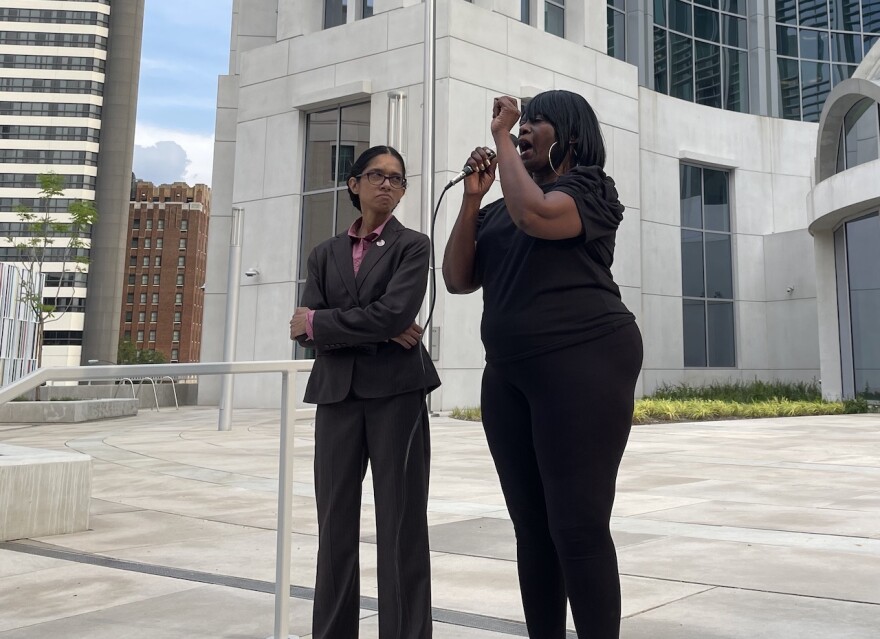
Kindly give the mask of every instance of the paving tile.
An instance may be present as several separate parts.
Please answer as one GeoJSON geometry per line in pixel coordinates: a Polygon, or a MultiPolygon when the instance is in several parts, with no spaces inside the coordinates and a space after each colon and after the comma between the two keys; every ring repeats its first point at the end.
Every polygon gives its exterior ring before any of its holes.
{"type": "Polygon", "coordinates": [[[877,639],[880,622],[880,607],[873,605],[723,588],[715,588],[623,620],[621,635],[630,639],[877,639]]]}

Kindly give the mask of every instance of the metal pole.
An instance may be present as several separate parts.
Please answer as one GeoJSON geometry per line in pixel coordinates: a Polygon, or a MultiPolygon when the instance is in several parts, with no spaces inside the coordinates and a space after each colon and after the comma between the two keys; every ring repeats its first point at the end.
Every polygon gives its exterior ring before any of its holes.
{"type": "MultiPolygon", "coordinates": [[[[434,245],[434,239],[431,233],[431,221],[434,205],[434,119],[436,71],[435,66],[435,26],[436,0],[425,0],[423,95],[422,148],[421,162],[422,166],[422,186],[421,193],[422,215],[422,231],[430,237],[432,248],[434,245]]],[[[424,325],[427,318],[428,307],[434,294],[434,284],[435,272],[430,272],[429,277],[427,295],[427,304],[422,306],[421,323],[426,330],[427,350],[431,353],[431,329],[424,325]]],[[[431,412],[431,395],[427,396],[427,409],[431,412]]]]}
{"type": "Polygon", "coordinates": [[[296,398],[295,389],[295,372],[283,372],[282,378],[281,421],[279,463],[278,512],[276,550],[275,619],[274,639],[288,639],[290,598],[290,570],[292,519],[293,442],[296,398]]]}
{"type": "MultiPolygon", "coordinates": [[[[237,330],[239,295],[239,281],[241,266],[242,234],[244,209],[239,207],[232,207],[232,225],[230,239],[229,260],[227,280],[227,298],[224,341],[223,362],[232,362],[235,357],[235,341],[237,330]]],[[[219,413],[218,431],[231,431],[231,425],[233,405],[233,384],[234,376],[230,374],[223,377],[219,413]]]]}

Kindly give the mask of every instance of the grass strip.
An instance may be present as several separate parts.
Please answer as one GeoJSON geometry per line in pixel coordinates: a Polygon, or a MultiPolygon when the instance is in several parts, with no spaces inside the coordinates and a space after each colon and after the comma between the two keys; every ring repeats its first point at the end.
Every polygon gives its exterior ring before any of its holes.
{"type": "MultiPolygon", "coordinates": [[[[735,401],[715,399],[669,399],[652,397],[636,400],[633,419],[633,424],[645,424],[663,422],[690,421],[701,421],[744,418],[750,419],[761,418],[827,415],[863,413],[869,410],[865,399],[848,400],[843,402],[828,402],[820,400],[793,400],[786,398],[776,398],[754,401],[735,401]]],[[[455,408],[450,415],[454,418],[470,421],[481,421],[481,411],[479,407],[455,408]]]]}

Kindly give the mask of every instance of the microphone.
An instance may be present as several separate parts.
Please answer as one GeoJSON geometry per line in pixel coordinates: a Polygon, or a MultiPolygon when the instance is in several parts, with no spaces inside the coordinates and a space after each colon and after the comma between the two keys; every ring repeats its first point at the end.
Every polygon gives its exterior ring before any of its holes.
{"type": "MultiPolygon", "coordinates": [[[[475,171],[469,164],[466,164],[460,173],[449,182],[445,188],[447,189],[453,186],[475,171]]],[[[487,149],[487,153],[491,162],[496,156],[496,152],[492,149],[487,149]]],[[[518,140],[517,136],[511,133],[510,137],[514,147],[518,147],[518,140]]]]}

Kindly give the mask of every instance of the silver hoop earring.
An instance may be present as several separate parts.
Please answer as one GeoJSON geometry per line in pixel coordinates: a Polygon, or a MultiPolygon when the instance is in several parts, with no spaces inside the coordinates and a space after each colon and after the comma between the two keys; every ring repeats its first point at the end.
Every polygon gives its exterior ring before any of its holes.
{"type": "Polygon", "coordinates": [[[555,142],[553,143],[548,151],[548,162],[551,168],[555,174],[559,177],[562,175],[558,173],[558,172],[553,165],[552,160],[551,153],[552,155],[552,150],[555,146],[557,143],[557,141],[553,141],[555,142]]]}

